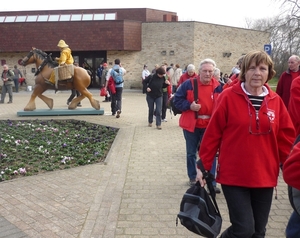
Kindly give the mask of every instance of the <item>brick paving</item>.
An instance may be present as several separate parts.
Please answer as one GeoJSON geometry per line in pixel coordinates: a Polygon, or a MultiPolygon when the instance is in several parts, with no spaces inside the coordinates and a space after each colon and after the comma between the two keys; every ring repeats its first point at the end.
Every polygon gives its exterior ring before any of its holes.
{"type": "MultiPolygon", "coordinates": [[[[104,111],[104,115],[78,116],[60,116],[51,118],[58,119],[72,118],[120,128],[119,132],[107,157],[105,163],[79,167],[67,170],[50,172],[30,177],[26,177],[0,183],[0,237],[10,238],[25,237],[47,237],[112,238],[182,237],[200,237],[190,232],[180,224],[176,227],[176,218],[182,196],[188,187],[187,182],[185,155],[185,143],[182,131],[178,125],[179,116],[172,117],[168,112],[167,116],[168,122],[163,122],[161,131],[147,126],[147,107],[145,96],[138,90],[125,90],[123,94],[123,110],[120,119],[111,116],[109,103],[103,103],[98,90],[92,89],[92,94],[99,100],[104,111]]],[[[292,210],[288,200],[286,185],[280,176],[277,188],[278,200],[274,199],[267,229],[267,238],[284,238],[284,230],[292,210]]],[[[1,119],[35,119],[35,117],[17,117],[17,111],[23,110],[32,92],[22,91],[14,94],[13,104],[0,104],[0,111],[1,119]]],[[[59,92],[49,91],[44,94],[54,99],[54,108],[67,108],[66,101],[69,96],[69,91],[59,92]]],[[[217,201],[223,217],[223,230],[229,225],[228,215],[225,200],[222,194],[217,194],[217,201]]],[[[36,103],[37,109],[47,109],[46,105],[37,97],[36,103]]],[[[84,107],[91,108],[88,100],[84,99],[82,103],[84,107]]],[[[52,117],[42,116],[47,119],[52,117]]]]}

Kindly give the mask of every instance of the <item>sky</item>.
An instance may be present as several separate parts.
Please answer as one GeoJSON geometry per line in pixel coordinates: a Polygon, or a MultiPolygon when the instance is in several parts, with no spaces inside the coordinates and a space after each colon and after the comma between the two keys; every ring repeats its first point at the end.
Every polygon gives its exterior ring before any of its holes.
{"type": "Polygon", "coordinates": [[[0,8],[0,12],[6,11],[39,10],[54,10],[77,9],[95,9],[128,8],[148,8],[176,12],[178,17],[179,21],[196,21],[223,25],[237,27],[247,27],[246,19],[250,19],[252,20],[264,18],[270,18],[280,13],[280,3],[276,0],[198,0],[187,2],[183,1],[155,0],[148,1],[136,0],[87,1],[68,1],[54,0],[48,1],[38,0],[32,0],[28,1],[24,0],[14,0],[12,4],[1,4],[0,8]]]}

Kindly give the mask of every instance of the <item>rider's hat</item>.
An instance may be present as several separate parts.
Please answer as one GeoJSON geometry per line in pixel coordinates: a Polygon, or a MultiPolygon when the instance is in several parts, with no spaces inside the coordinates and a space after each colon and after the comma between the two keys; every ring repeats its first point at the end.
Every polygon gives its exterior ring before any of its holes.
{"type": "Polygon", "coordinates": [[[59,41],[57,46],[61,48],[64,48],[69,47],[65,42],[64,40],[61,40],[59,41]]]}

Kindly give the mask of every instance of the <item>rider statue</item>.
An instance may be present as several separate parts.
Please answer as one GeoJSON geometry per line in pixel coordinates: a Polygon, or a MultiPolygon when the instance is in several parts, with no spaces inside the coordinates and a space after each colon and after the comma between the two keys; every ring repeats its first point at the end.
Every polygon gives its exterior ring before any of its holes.
{"type": "MultiPolygon", "coordinates": [[[[59,66],[72,65],[73,65],[74,61],[71,50],[67,44],[66,44],[64,40],[60,40],[57,45],[60,49],[60,58],[56,57],[55,60],[58,62],[59,66]]],[[[47,82],[53,85],[55,85],[56,81],[55,77],[51,77],[47,82]]]]}

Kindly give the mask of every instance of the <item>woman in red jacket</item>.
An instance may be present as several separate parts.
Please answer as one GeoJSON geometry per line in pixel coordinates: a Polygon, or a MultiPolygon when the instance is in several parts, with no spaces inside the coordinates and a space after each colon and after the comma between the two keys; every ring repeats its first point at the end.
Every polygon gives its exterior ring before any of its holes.
{"type": "MultiPolygon", "coordinates": [[[[268,54],[263,51],[252,51],[246,55],[241,65],[240,82],[225,90],[218,97],[216,106],[204,135],[200,149],[199,155],[206,171],[210,170],[216,153],[219,148],[219,156],[216,181],[221,184],[228,207],[231,225],[222,233],[221,238],[238,237],[265,237],[266,227],[271,206],[273,190],[277,183],[280,165],[284,163],[288,156],[295,138],[295,130],[284,103],[277,94],[272,91],[266,83],[275,75],[274,65],[268,54]]],[[[197,172],[197,178],[204,187],[205,181],[198,165],[197,172]]]]}

